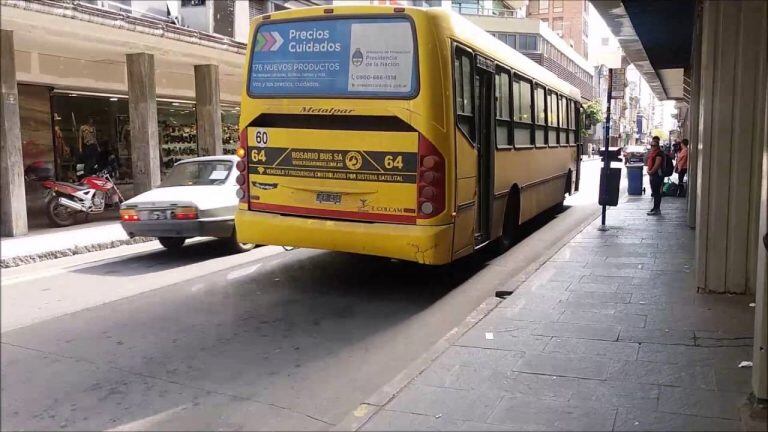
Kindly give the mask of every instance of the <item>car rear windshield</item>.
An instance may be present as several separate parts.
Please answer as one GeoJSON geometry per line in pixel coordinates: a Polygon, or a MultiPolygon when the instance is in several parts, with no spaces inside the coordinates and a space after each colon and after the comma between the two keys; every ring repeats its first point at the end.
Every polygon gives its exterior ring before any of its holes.
{"type": "Polygon", "coordinates": [[[190,186],[197,186],[224,185],[231,172],[233,163],[230,161],[196,161],[194,162],[183,162],[174,166],[159,187],[190,186]]]}
{"type": "Polygon", "coordinates": [[[418,92],[418,66],[414,30],[409,18],[363,18],[321,19],[267,23],[259,26],[252,42],[248,86],[248,94],[254,98],[280,96],[402,98],[413,98],[418,92]]]}

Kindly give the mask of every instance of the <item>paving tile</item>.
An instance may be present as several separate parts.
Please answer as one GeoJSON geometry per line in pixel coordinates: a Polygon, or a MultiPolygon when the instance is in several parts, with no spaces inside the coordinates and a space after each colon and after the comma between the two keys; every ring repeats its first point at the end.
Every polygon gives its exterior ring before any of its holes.
{"type": "Polygon", "coordinates": [[[673,413],[739,420],[739,408],[746,400],[746,393],[688,389],[663,386],[661,390],[659,401],[659,411],[673,413]]]}
{"type": "MultiPolygon", "coordinates": [[[[693,301],[690,294],[686,293],[674,293],[654,291],[648,292],[632,292],[631,303],[648,304],[654,304],[665,305],[679,303],[689,304],[693,301]]],[[[622,291],[622,287],[619,287],[619,292],[622,291]]],[[[663,323],[659,323],[660,327],[663,326],[663,323]]]]}
{"type": "Polygon", "coordinates": [[[565,310],[559,317],[559,322],[564,322],[584,324],[608,324],[623,327],[644,327],[646,320],[645,316],[641,315],[628,314],[624,313],[609,313],[585,311],[565,310]]]}
{"type": "Polygon", "coordinates": [[[518,294],[518,297],[531,297],[531,294],[535,293],[534,298],[538,298],[541,294],[550,294],[554,295],[566,292],[566,289],[572,282],[560,281],[551,281],[543,282],[537,278],[535,279],[529,279],[524,282],[518,287],[518,291],[513,295],[510,298],[518,294]]]}
{"type": "Polygon", "coordinates": [[[435,419],[435,416],[388,410],[385,409],[380,411],[363,426],[360,430],[369,431],[413,431],[462,430],[464,426],[463,421],[440,417],[435,419]]]}
{"type": "Polygon", "coordinates": [[[452,346],[415,379],[418,384],[466,390],[480,389],[488,383],[493,383],[503,387],[505,381],[510,379],[512,367],[522,358],[522,353],[461,346],[452,346]]]}
{"type": "Polygon", "coordinates": [[[469,432],[484,431],[490,431],[509,432],[509,427],[502,425],[496,425],[487,423],[475,422],[470,422],[464,421],[460,430],[469,432]]]}
{"type": "Polygon", "coordinates": [[[629,382],[675,386],[694,389],[716,389],[715,368],[707,366],[663,364],[643,361],[617,361],[611,365],[607,379],[613,381],[629,382]]]}
{"type": "Polygon", "coordinates": [[[493,393],[434,387],[413,384],[406,387],[386,408],[390,410],[407,412],[411,413],[445,417],[449,419],[475,421],[481,422],[488,418],[501,399],[501,393],[493,393]]]}
{"type": "Polygon", "coordinates": [[[517,353],[518,356],[525,352],[541,352],[551,338],[547,336],[541,336],[521,335],[514,330],[510,331],[487,329],[478,325],[463,335],[456,343],[456,345],[468,347],[476,347],[480,349],[503,350],[517,353]],[[486,332],[493,332],[493,339],[486,339],[486,332]]]}
{"type": "Polygon", "coordinates": [[[751,390],[752,368],[740,368],[732,366],[727,367],[714,367],[716,388],[718,390],[741,392],[747,395],[751,390]]]}
{"type": "Polygon", "coordinates": [[[577,390],[573,393],[569,402],[573,404],[602,407],[629,408],[634,408],[648,410],[656,410],[661,387],[657,385],[623,382],[615,382],[579,379],[577,390]]]}
{"type": "Polygon", "coordinates": [[[631,281],[631,277],[619,276],[610,276],[591,274],[589,275],[585,275],[581,277],[580,282],[583,283],[606,284],[609,285],[613,284],[615,285],[626,284],[631,281]]]}
{"type": "Polygon", "coordinates": [[[609,263],[632,264],[650,264],[655,262],[655,258],[647,257],[607,257],[605,261],[609,263]]]}
{"type": "Polygon", "coordinates": [[[736,367],[741,360],[752,360],[752,347],[706,347],[686,346],[645,343],[640,348],[637,360],[661,363],[684,364],[693,364],[701,366],[713,366],[736,367]]]}
{"type": "Polygon", "coordinates": [[[694,332],[689,330],[650,329],[646,328],[628,327],[623,327],[620,332],[619,337],[619,341],[628,342],[684,345],[694,345],[694,332]]]}
{"type": "Polygon", "coordinates": [[[534,400],[526,397],[514,397],[508,396],[504,398],[488,420],[489,423],[509,426],[509,430],[560,430],[583,431],[611,431],[617,410],[613,408],[593,408],[583,407],[562,402],[534,400]]]}
{"type": "Polygon", "coordinates": [[[672,313],[653,313],[648,315],[648,322],[647,327],[652,328],[663,328],[686,329],[702,331],[716,331],[726,329],[732,332],[748,331],[754,326],[753,321],[748,321],[744,319],[743,315],[737,315],[732,312],[710,311],[685,307],[679,307],[672,313]]]}
{"type": "Polygon", "coordinates": [[[598,312],[611,313],[618,311],[618,303],[603,303],[591,302],[576,300],[565,299],[560,301],[559,303],[565,310],[598,312]]]}
{"type": "Polygon", "coordinates": [[[636,360],[639,344],[635,343],[613,342],[594,340],[563,338],[554,337],[547,345],[544,350],[545,353],[549,353],[569,355],[586,355],[611,359],[630,360],[636,360]]]}
{"type": "Polygon", "coordinates": [[[506,395],[531,397],[536,399],[557,400],[565,402],[569,400],[578,387],[579,379],[570,377],[542,375],[518,372],[511,372],[511,377],[503,391],[506,395]]]}
{"type": "Polygon", "coordinates": [[[588,283],[579,282],[570,285],[567,289],[567,291],[572,292],[596,292],[611,293],[615,293],[617,289],[617,285],[615,284],[588,283]]]}
{"type": "Polygon", "coordinates": [[[594,379],[605,379],[608,375],[611,362],[605,359],[589,356],[569,356],[548,354],[528,353],[516,365],[513,369],[518,372],[523,372],[541,374],[594,379]]]}
{"type": "Polygon", "coordinates": [[[568,298],[570,300],[601,303],[629,303],[633,294],[625,293],[614,293],[592,292],[572,292],[568,298]]]}
{"type": "Polygon", "coordinates": [[[612,325],[600,325],[582,324],[558,322],[553,322],[549,323],[542,323],[532,330],[532,335],[547,336],[555,336],[575,338],[614,341],[618,338],[620,327],[612,325]]]}
{"type": "Polygon", "coordinates": [[[678,414],[674,414],[655,411],[619,408],[615,424],[614,431],[661,431],[665,432],[670,431],[741,431],[741,421],[710,418],[678,414]]]}
{"type": "MultiPolygon", "coordinates": [[[[494,310],[495,314],[500,315],[505,319],[510,320],[543,322],[552,321],[556,321],[565,309],[557,303],[547,304],[542,304],[535,302],[530,303],[526,302],[521,302],[513,306],[494,310]]],[[[531,295],[530,298],[535,298],[535,295],[531,295]]]]}

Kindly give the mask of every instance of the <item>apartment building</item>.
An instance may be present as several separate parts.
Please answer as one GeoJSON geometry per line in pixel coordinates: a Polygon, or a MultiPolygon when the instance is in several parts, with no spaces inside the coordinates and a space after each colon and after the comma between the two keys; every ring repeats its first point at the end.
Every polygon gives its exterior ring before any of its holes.
{"type": "Polygon", "coordinates": [[[584,58],[589,58],[589,3],[585,0],[529,0],[526,17],[539,19],[546,24],[572,48],[584,58]]]}

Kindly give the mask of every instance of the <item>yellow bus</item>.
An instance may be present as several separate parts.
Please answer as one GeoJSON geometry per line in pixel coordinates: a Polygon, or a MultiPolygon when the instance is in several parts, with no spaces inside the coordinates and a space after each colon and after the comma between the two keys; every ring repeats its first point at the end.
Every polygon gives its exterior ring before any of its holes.
{"type": "Polygon", "coordinates": [[[239,205],[235,218],[237,237],[241,242],[322,249],[388,257],[436,265],[448,263],[493,242],[509,245],[522,223],[563,201],[566,195],[577,191],[579,167],[579,125],[580,95],[578,90],[460,16],[448,10],[377,6],[335,6],[290,10],[254,18],[245,68],[240,122],[239,205]]]}

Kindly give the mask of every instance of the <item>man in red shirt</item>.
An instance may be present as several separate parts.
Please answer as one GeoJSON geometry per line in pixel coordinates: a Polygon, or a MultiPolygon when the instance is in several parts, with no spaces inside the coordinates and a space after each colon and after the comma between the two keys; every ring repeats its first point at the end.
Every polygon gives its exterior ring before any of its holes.
{"type": "Polygon", "coordinates": [[[654,136],[651,143],[651,150],[647,160],[647,172],[649,177],[653,200],[654,201],[653,208],[646,214],[654,216],[661,214],[660,207],[662,196],[663,177],[662,173],[663,155],[660,146],[660,137],[654,136]]]}
{"type": "Polygon", "coordinates": [[[675,166],[675,171],[678,175],[678,183],[677,196],[681,197],[685,196],[685,190],[683,185],[683,181],[685,176],[687,172],[688,164],[688,149],[689,143],[688,139],[683,139],[681,148],[677,155],[677,158],[675,166]]]}

